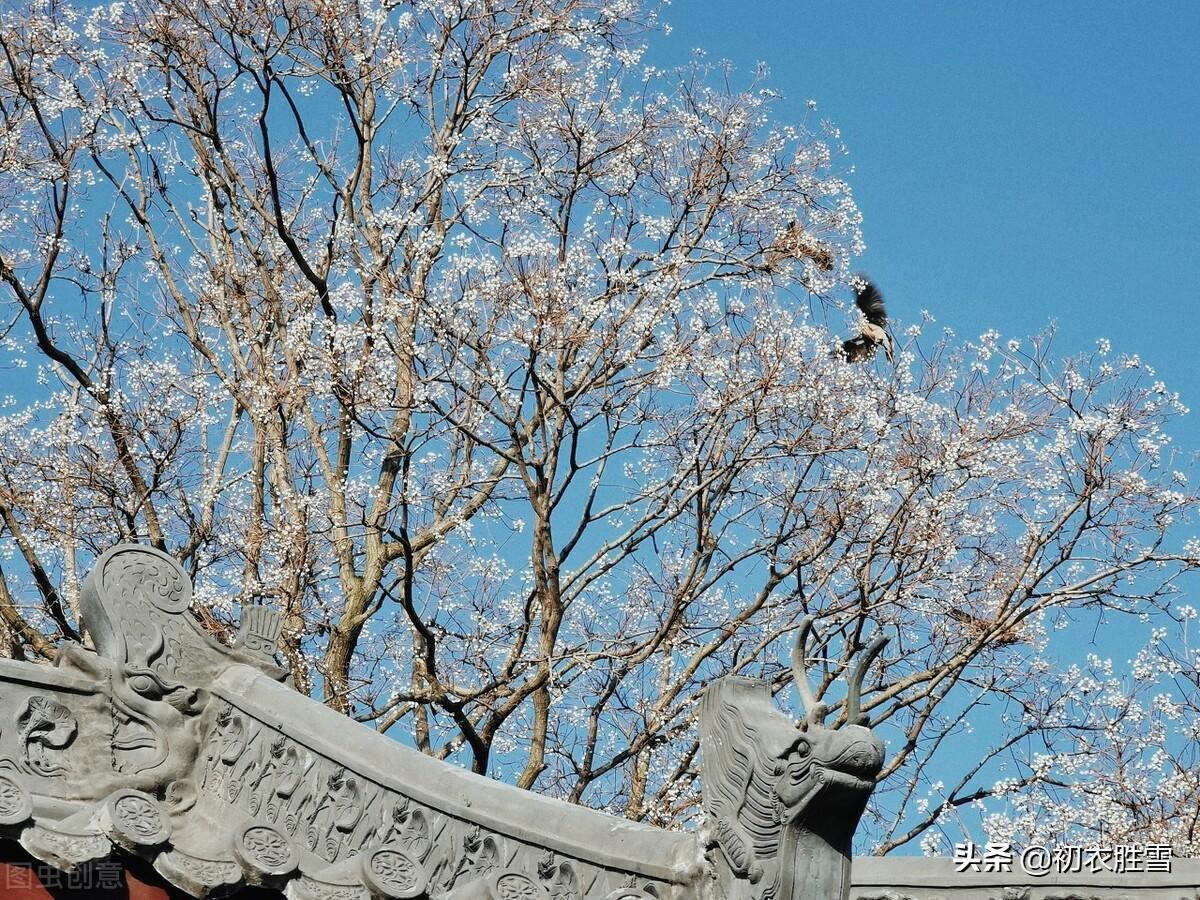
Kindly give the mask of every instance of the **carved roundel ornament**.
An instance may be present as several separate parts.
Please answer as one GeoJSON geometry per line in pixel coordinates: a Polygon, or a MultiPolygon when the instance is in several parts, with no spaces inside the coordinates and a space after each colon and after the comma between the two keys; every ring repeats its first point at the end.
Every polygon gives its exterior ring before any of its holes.
{"type": "Polygon", "coordinates": [[[611,892],[605,896],[604,900],[656,900],[655,896],[646,891],[640,890],[634,887],[624,887],[611,892]]]}
{"type": "Polygon", "coordinates": [[[131,789],[122,789],[109,795],[104,806],[108,836],[116,843],[129,849],[137,847],[152,847],[165,843],[170,835],[169,820],[158,800],[143,792],[131,789]]]}
{"type": "Polygon", "coordinates": [[[32,814],[32,800],[30,794],[16,779],[10,772],[0,771],[0,825],[14,825],[22,823],[28,820],[32,814]]]}
{"type": "Polygon", "coordinates": [[[546,900],[549,896],[547,891],[531,877],[522,872],[506,869],[494,873],[488,878],[492,900],[546,900]]]}
{"type": "Polygon", "coordinates": [[[428,886],[428,877],[420,863],[401,848],[389,845],[361,854],[363,881],[374,896],[399,900],[411,900],[426,893],[428,886]]]}
{"type": "Polygon", "coordinates": [[[248,882],[255,884],[269,883],[292,873],[299,864],[298,854],[285,834],[273,826],[260,822],[250,822],[239,831],[234,842],[235,854],[242,865],[248,882]]]}

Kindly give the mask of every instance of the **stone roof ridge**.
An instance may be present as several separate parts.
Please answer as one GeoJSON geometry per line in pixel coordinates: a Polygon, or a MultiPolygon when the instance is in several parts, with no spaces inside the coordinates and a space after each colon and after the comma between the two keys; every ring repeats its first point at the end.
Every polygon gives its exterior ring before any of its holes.
{"type": "Polygon", "coordinates": [[[197,898],[228,895],[245,885],[266,886],[297,900],[793,900],[847,897],[850,840],[882,760],[882,745],[860,720],[827,730],[819,703],[800,728],[774,706],[770,685],[747,678],[718,679],[705,694],[700,722],[707,826],[697,832],[669,832],[514,788],[419,753],[296,692],[274,657],[281,619],[264,606],[244,609],[239,634],[230,647],[205,634],[191,613],[192,582],[173,557],[152,548],[127,543],[100,556],[84,584],[80,611],[96,650],[64,642],[53,667],[0,659],[0,838],[15,840],[36,858],[70,873],[116,853],[146,858],[164,879],[197,898]]]}

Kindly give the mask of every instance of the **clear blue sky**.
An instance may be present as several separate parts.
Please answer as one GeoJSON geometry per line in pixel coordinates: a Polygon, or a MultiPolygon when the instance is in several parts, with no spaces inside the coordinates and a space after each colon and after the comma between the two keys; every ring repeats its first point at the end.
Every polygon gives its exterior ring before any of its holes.
{"type": "Polygon", "coordinates": [[[1140,354],[1195,411],[1176,436],[1180,445],[1200,450],[1200,372],[1196,371],[1194,322],[1200,289],[1200,2],[893,2],[874,0],[852,3],[755,0],[676,0],[664,13],[674,33],[651,37],[651,60],[660,65],[685,61],[693,48],[704,48],[710,59],[729,58],[747,78],[761,59],[771,67],[770,84],[785,93],[784,118],[800,121],[809,97],[840,127],[856,170],[850,179],[862,210],[868,251],[862,266],[879,281],[894,316],[912,323],[925,308],[965,339],[993,327],[1008,337],[1021,337],[1057,319],[1060,353],[1090,349],[1098,336],[1112,339],[1115,350],[1140,354]]]}

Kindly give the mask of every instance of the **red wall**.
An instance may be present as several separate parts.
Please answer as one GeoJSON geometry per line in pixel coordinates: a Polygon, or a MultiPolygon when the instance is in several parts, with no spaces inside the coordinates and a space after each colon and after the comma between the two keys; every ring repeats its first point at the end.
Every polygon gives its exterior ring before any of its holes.
{"type": "Polygon", "coordinates": [[[136,872],[112,860],[100,861],[87,870],[68,875],[30,858],[14,859],[18,855],[6,846],[4,856],[9,861],[0,861],[0,899],[7,900],[98,900],[176,900],[186,895],[169,886],[163,887],[153,883],[156,877],[152,870],[136,872]]]}

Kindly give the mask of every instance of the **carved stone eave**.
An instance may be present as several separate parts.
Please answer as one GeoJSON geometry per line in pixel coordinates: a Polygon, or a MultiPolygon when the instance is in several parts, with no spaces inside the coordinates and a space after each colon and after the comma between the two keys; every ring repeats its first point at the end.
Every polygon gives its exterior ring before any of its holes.
{"type": "Polygon", "coordinates": [[[64,643],[54,668],[0,660],[0,837],[15,840],[38,859],[69,872],[116,853],[146,858],[163,878],[195,897],[218,897],[248,885],[265,886],[297,900],[792,900],[845,896],[848,845],[882,748],[868,730],[857,726],[835,734],[815,726],[803,735],[772,705],[766,684],[730,679],[709,692],[701,725],[705,749],[706,809],[712,826],[697,833],[668,832],[516,789],[413,751],[293,691],[273,655],[280,619],[265,608],[245,610],[235,648],[226,647],[204,634],[190,614],[191,582],[171,557],[148,548],[126,544],[103,554],[85,583],[81,613],[97,650],[64,643]]]}
{"type": "Polygon", "coordinates": [[[226,670],[213,686],[213,694],[261,727],[271,730],[319,759],[334,761],[361,779],[429,809],[507,839],[539,847],[573,859],[651,879],[676,882],[694,875],[703,863],[693,834],[665,831],[536,794],[462,770],[404,746],[372,730],[363,727],[349,746],[345,738],[346,718],[242,666],[226,670]]]}

